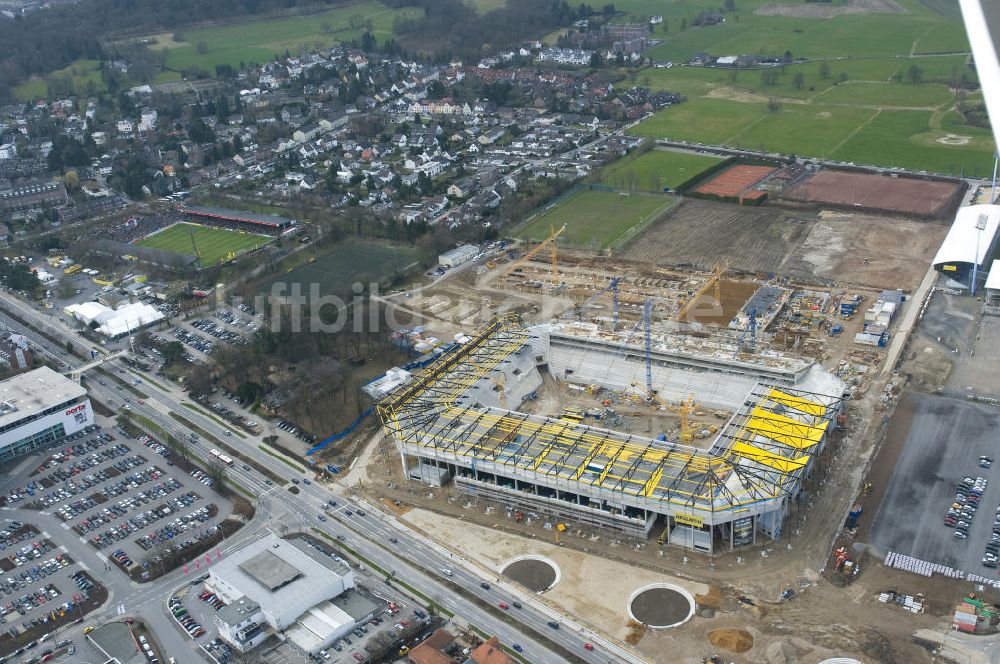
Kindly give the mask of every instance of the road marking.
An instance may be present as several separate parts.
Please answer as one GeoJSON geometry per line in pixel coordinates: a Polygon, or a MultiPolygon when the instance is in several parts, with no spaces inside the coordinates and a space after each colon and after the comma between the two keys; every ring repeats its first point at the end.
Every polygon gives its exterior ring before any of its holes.
{"type": "Polygon", "coordinates": [[[102,562],[106,563],[108,562],[108,558],[102,553],[97,551],[96,555],[98,558],[102,560],[102,562]]]}
{"type": "Polygon", "coordinates": [[[65,530],[69,530],[70,528],[69,524],[65,522],[64,521],[61,525],[61,527],[65,530]]]}

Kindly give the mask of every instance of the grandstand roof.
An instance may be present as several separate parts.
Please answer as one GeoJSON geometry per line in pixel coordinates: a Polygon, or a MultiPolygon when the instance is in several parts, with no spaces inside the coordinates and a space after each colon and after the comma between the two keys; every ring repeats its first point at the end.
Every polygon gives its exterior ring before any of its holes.
{"type": "Polygon", "coordinates": [[[224,220],[266,225],[275,228],[285,228],[294,224],[295,220],[277,215],[260,214],[247,211],[239,211],[225,208],[209,206],[184,206],[182,209],[184,213],[202,217],[214,218],[224,220]]]}
{"type": "Polygon", "coordinates": [[[982,264],[988,256],[989,251],[1000,225],[1000,205],[971,205],[959,209],[953,224],[932,262],[935,266],[950,263],[982,264]],[[978,227],[981,217],[985,217],[981,232],[978,227]]]}
{"type": "Polygon", "coordinates": [[[1000,260],[994,260],[991,267],[985,283],[985,288],[991,290],[1000,290],[1000,260]]]}

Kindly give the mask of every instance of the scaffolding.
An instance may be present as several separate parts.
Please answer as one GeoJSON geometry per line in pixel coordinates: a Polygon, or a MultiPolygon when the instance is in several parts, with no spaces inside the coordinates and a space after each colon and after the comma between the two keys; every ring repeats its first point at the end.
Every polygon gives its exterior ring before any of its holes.
{"type": "Polygon", "coordinates": [[[580,423],[483,405],[476,397],[475,387],[492,383],[491,372],[502,371],[517,353],[533,353],[530,333],[512,315],[495,318],[467,342],[430,365],[417,378],[382,400],[375,409],[402,455],[411,455],[438,464],[453,466],[477,477],[485,475],[547,488],[626,508],[670,516],[695,514],[705,525],[718,525],[752,515],[783,511],[787,499],[794,496],[813,459],[822,447],[842,407],[841,397],[811,393],[786,386],[756,384],[709,449],[629,434],[580,423]]]}

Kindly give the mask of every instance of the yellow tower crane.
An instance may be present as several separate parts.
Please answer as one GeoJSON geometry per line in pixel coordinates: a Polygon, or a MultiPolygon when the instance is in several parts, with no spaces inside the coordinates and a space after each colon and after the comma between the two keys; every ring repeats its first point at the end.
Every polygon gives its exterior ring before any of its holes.
{"type": "Polygon", "coordinates": [[[719,263],[715,267],[707,280],[685,303],[676,316],[676,320],[680,322],[684,322],[691,311],[699,302],[701,297],[707,293],[710,288],[714,288],[715,303],[721,308],[721,283],[722,277],[726,270],[725,264],[719,263]]]}
{"type": "Polygon", "coordinates": [[[520,258],[512,262],[503,273],[508,274],[518,267],[529,261],[540,252],[547,248],[549,249],[553,283],[555,284],[558,276],[557,255],[557,249],[556,240],[566,229],[565,223],[560,229],[556,230],[552,229],[549,236],[526,253],[520,258]]]}

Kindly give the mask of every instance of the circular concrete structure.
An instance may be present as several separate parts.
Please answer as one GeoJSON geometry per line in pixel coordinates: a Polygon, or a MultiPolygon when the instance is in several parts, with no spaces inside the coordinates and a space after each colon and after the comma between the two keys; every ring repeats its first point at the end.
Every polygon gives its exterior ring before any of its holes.
{"type": "Polygon", "coordinates": [[[652,629],[664,629],[676,627],[686,622],[694,615],[696,604],[692,595],[686,589],[673,584],[663,583],[645,586],[632,593],[627,606],[630,617],[652,629]]]}
{"type": "Polygon", "coordinates": [[[538,593],[546,591],[558,583],[560,576],[559,567],[551,560],[542,556],[526,555],[512,560],[505,565],[502,571],[503,576],[518,583],[528,589],[538,593]]]}

